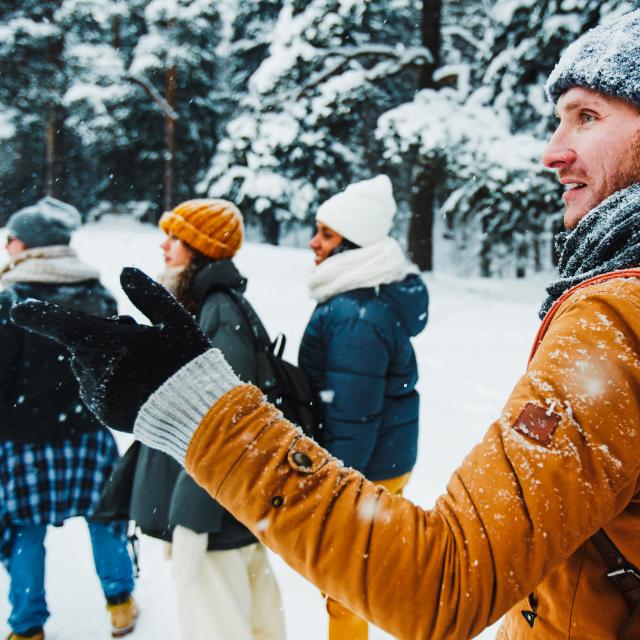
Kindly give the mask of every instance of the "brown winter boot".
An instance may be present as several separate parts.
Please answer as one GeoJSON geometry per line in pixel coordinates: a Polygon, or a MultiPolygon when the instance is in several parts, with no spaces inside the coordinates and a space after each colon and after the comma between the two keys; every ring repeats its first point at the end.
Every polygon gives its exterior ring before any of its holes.
{"type": "Polygon", "coordinates": [[[28,632],[28,635],[19,634],[12,632],[7,636],[6,640],[44,640],[45,637],[42,629],[28,632]]]}
{"type": "Polygon", "coordinates": [[[112,637],[119,637],[124,636],[130,633],[134,630],[139,613],[137,606],[132,596],[128,595],[123,601],[107,603],[107,608],[111,616],[112,631],[112,637]]]}

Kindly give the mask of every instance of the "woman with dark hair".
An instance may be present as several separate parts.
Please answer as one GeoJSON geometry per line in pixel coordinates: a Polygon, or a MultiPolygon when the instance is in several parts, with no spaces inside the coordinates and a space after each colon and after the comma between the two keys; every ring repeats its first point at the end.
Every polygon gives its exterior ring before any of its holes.
{"type": "MultiPolygon", "coordinates": [[[[316,214],[317,231],[310,243],[317,263],[310,280],[310,291],[317,304],[302,338],[299,360],[320,400],[322,423],[319,441],[332,455],[394,493],[401,494],[416,461],[419,417],[419,399],[416,387],[418,375],[415,355],[410,340],[424,329],[427,321],[428,295],[425,284],[396,241],[388,235],[396,208],[389,177],[380,175],[372,179],[355,183],[322,204],[316,214]]],[[[330,640],[365,640],[368,636],[368,624],[334,599],[327,598],[330,640]]]]}
{"type": "MultiPolygon", "coordinates": [[[[179,620],[183,638],[191,640],[280,640],[284,638],[284,624],[279,591],[268,562],[265,549],[250,532],[205,492],[170,457],[143,446],[137,463],[132,495],[131,516],[146,534],[171,542],[171,555],[177,594],[179,620]]],[[[217,198],[186,201],[163,215],[159,224],[167,236],[161,245],[166,269],[159,279],[194,317],[212,345],[220,349],[241,379],[252,382],[256,377],[256,359],[252,330],[238,303],[246,288],[246,279],[241,276],[232,259],[243,243],[243,223],[240,211],[231,203],[217,198]]]]}

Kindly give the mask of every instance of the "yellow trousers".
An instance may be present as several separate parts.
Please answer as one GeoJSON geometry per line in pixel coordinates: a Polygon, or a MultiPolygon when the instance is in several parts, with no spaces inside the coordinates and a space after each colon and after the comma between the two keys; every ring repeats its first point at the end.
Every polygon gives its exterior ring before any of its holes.
{"type": "MultiPolygon", "coordinates": [[[[329,640],[368,640],[368,623],[364,620],[358,617],[339,602],[331,598],[326,597],[326,606],[329,617],[329,640]]],[[[408,473],[401,476],[385,480],[375,481],[378,484],[384,487],[393,494],[402,495],[404,488],[409,480],[411,473],[408,473]]]]}

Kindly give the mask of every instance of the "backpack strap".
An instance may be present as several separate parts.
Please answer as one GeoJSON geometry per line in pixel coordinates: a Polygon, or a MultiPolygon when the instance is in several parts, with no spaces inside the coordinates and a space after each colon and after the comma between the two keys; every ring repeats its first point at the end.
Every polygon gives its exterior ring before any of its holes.
{"type": "Polygon", "coordinates": [[[632,638],[629,634],[636,620],[640,615],[640,571],[632,564],[628,562],[602,528],[591,537],[592,542],[604,561],[607,568],[606,575],[625,600],[630,610],[630,616],[621,632],[620,639],[632,638]]]}
{"type": "MultiPolygon", "coordinates": [[[[607,568],[606,576],[626,601],[630,610],[630,615],[621,632],[620,640],[631,639],[630,633],[634,624],[640,617],[640,571],[625,559],[603,529],[599,529],[590,539],[603,559],[607,568]]],[[[543,320],[536,336],[529,358],[530,363],[552,320],[562,303],[577,290],[584,287],[611,279],[633,277],[640,278],[640,269],[625,269],[599,275],[584,281],[565,292],[553,305],[543,320]]]]}
{"type": "Polygon", "coordinates": [[[532,359],[548,328],[551,322],[562,303],[573,294],[576,290],[611,279],[618,278],[626,278],[633,277],[640,278],[640,269],[624,269],[598,275],[588,279],[574,286],[561,295],[554,303],[544,318],[539,328],[530,353],[529,361],[532,359]]]}
{"type": "Polygon", "coordinates": [[[271,351],[273,346],[269,336],[263,324],[252,306],[239,291],[231,287],[217,286],[218,289],[228,293],[235,303],[251,330],[256,352],[263,351],[271,351]]]}

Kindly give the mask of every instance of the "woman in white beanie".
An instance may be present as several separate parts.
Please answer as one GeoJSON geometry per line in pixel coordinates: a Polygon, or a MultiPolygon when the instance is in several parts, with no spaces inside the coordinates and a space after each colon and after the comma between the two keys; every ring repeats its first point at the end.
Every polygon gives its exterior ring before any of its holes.
{"type": "MultiPolygon", "coordinates": [[[[314,252],[316,265],[309,282],[311,295],[318,303],[307,326],[300,346],[299,359],[321,401],[320,441],[334,456],[395,493],[401,493],[408,480],[417,456],[419,401],[416,389],[417,365],[410,339],[422,331],[427,323],[428,295],[425,284],[396,241],[388,235],[397,208],[388,176],[380,175],[372,179],[354,183],[322,204],[316,214],[317,231],[309,245],[314,252]]],[[[368,636],[368,625],[336,601],[328,598],[329,640],[365,640],[368,636]]]]}

